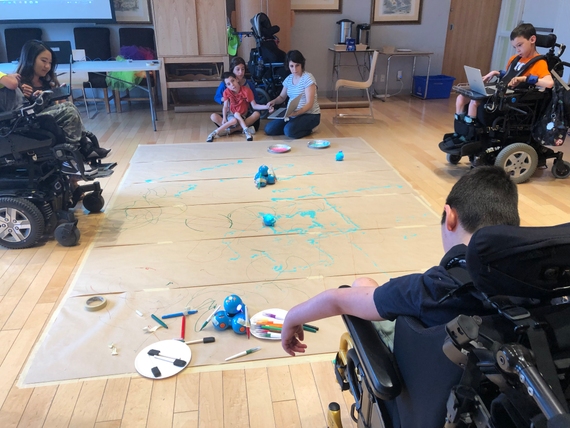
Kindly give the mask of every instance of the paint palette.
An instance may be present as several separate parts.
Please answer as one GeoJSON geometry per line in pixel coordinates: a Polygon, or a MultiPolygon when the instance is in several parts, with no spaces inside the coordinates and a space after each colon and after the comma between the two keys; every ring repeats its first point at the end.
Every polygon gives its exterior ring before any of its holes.
{"type": "Polygon", "coordinates": [[[268,147],[268,151],[271,153],[285,153],[290,151],[291,149],[292,148],[288,145],[284,144],[276,144],[268,147]]]}
{"type": "Polygon", "coordinates": [[[281,340],[281,326],[288,311],[281,309],[273,308],[264,310],[252,316],[250,320],[251,326],[251,334],[259,339],[274,340],[281,340]]]}
{"type": "Polygon", "coordinates": [[[164,340],[150,345],[141,350],[135,359],[135,367],[137,371],[141,376],[152,379],[161,379],[173,376],[177,374],[181,371],[190,363],[191,357],[191,352],[189,347],[183,342],[176,340],[164,340]]]}
{"type": "Polygon", "coordinates": [[[307,146],[310,148],[317,149],[322,149],[327,148],[331,145],[330,141],[324,140],[312,140],[308,142],[307,146]]]}

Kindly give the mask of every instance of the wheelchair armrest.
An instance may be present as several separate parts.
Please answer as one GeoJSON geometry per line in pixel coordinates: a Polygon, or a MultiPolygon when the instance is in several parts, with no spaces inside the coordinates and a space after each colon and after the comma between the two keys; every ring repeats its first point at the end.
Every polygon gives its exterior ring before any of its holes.
{"type": "Polygon", "coordinates": [[[351,337],[355,349],[370,387],[374,395],[385,401],[393,399],[399,395],[402,389],[401,378],[391,351],[382,340],[372,322],[356,317],[349,315],[341,315],[351,337]]]}

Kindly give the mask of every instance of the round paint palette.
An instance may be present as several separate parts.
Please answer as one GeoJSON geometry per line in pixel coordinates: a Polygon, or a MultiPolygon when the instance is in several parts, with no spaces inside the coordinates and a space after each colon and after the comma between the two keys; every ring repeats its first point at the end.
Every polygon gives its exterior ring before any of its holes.
{"type": "Polygon", "coordinates": [[[271,153],[285,153],[290,151],[291,149],[292,148],[288,145],[284,144],[276,144],[268,147],[268,151],[271,153]]]}
{"type": "Polygon", "coordinates": [[[317,149],[322,149],[327,148],[331,145],[330,141],[324,140],[312,140],[308,142],[307,146],[310,148],[317,149]]]}
{"type": "Polygon", "coordinates": [[[191,352],[189,347],[183,342],[176,340],[164,340],[152,344],[146,347],[139,353],[135,359],[135,368],[140,375],[151,379],[161,379],[173,376],[177,374],[181,371],[190,363],[191,357],[191,352]],[[151,350],[159,353],[158,357],[154,357],[149,354],[151,350]]]}

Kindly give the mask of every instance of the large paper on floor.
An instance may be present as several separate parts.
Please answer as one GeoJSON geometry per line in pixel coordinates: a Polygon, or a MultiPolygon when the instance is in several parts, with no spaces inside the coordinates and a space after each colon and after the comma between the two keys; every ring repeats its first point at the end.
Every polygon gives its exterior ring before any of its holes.
{"type": "MultiPolygon", "coordinates": [[[[287,142],[293,149],[287,154],[268,154],[267,147],[275,142],[195,144],[139,147],[132,160],[131,165],[106,213],[98,234],[65,300],[40,342],[25,374],[25,384],[130,373],[134,372],[134,359],[141,349],[156,341],[179,338],[181,318],[166,319],[169,329],[160,328],[153,333],[144,333],[143,327],[157,325],[150,316],[178,312],[187,306],[199,312],[187,317],[186,340],[215,335],[215,343],[192,345],[192,366],[224,364],[224,358],[246,349],[261,346],[262,350],[240,360],[286,357],[278,342],[245,337],[230,330],[216,332],[211,323],[200,333],[200,326],[217,305],[229,294],[238,294],[248,306],[250,316],[269,307],[287,309],[328,288],[349,284],[357,276],[371,276],[381,282],[406,272],[422,271],[438,262],[442,253],[438,217],[394,170],[361,139],[333,139],[329,149],[316,150],[306,147],[307,141],[287,142]],[[277,184],[259,189],[254,185],[253,177],[261,164],[270,165],[278,179],[277,184]],[[90,296],[104,296],[108,303],[102,310],[90,312],[83,307],[90,296]],[[272,227],[263,226],[263,214],[274,214],[277,223],[272,227]],[[335,153],[342,149],[346,157],[343,162],[335,162],[335,153]],[[119,354],[113,356],[109,346],[112,342],[119,354]]],[[[305,335],[309,353],[336,352],[343,327],[340,317],[315,322],[320,331],[305,335]]]]}

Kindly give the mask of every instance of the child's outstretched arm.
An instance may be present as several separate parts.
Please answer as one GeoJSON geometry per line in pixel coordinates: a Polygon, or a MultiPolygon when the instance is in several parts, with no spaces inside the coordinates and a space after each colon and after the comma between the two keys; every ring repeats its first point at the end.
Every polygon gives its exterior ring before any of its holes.
{"type": "Polygon", "coordinates": [[[12,73],[14,74],[4,74],[0,75],[0,84],[7,88],[11,90],[15,90],[18,88],[20,81],[20,75],[16,73],[12,73]]]}
{"type": "Polygon", "coordinates": [[[254,100],[255,101],[251,101],[251,105],[254,110],[269,110],[273,107],[268,104],[259,104],[254,100]]]}

